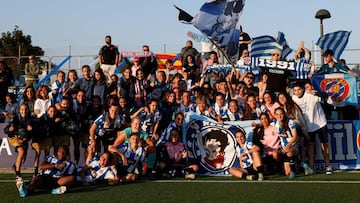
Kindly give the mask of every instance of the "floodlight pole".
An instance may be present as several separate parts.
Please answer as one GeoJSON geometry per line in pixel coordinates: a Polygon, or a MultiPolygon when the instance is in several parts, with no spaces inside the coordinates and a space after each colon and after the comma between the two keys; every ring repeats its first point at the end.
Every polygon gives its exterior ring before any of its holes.
{"type": "MultiPolygon", "coordinates": [[[[315,16],[315,18],[320,19],[320,37],[323,37],[324,33],[323,32],[323,19],[326,19],[331,17],[330,12],[328,10],[324,9],[319,9],[321,10],[318,10],[315,16]]],[[[323,50],[321,50],[321,65],[325,64],[324,63],[323,50]]]]}

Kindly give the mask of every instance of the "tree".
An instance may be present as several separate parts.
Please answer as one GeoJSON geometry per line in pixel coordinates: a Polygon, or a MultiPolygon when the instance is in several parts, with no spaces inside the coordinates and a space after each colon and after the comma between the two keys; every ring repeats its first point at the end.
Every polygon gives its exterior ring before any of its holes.
{"type": "Polygon", "coordinates": [[[20,73],[19,71],[23,71],[23,68],[27,60],[21,60],[17,57],[22,56],[28,56],[32,54],[39,56],[43,56],[44,52],[41,47],[32,45],[31,35],[24,35],[22,30],[16,25],[13,31],[3,32],[0,39],[0,58],[3,58],[7,65],[11,67],[15,76],[18,77],[20,73]],[[14,59],[16,56],[17,60],[14,59]],[[20,48],[20,54],[19,52],[20,48]]]}

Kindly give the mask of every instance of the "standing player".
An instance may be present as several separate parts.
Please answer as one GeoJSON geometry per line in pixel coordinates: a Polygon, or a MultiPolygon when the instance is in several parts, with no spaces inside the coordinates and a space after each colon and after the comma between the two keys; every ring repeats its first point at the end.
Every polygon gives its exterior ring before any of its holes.
{"type": "Polygon", "coordinates": [[[19,191],[20,197],[26,197],[23,180],[20,170],[21,170],[21,166],[25,161],[28,148],[28,142],[31,138],[32,126],[32,121],[29,110],[28,106],[25,104],[21,104],[20,107],[19,114],[10,119],[10,123],[5,127],[4,131],[8,136],[9,143],[14,147],[17,153],[17,157],[15,161],[14,167],[16,176],[16,185],[19,191]]]}
{"type": "MultiPolygon", "coordinates": [[[[100,141],[101,141],[104,147],[104,151],[108,151],[108,146],[113,144],[115,140],[117,131],[121,126],[123,122],[123,118],[118,114],[119,108],[120,107],[114,104],[111,104],[109,107],[108,112],[105,113],[99,116],[94,122],[91,127],[89,131],[89,136],[90,142],[89,140],[88,154],[92,155],[87,157],[92,158],[95,153],[101,151],[100,148],[100,141]]],[[[88,162],[91,160],[87,159],[86,161],[88,162]]]]}

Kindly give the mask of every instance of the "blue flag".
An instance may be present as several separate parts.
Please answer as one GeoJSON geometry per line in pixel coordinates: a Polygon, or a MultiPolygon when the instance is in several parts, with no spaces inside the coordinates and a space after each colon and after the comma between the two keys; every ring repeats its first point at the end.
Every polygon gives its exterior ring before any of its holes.
{"type": "Polygon", "coordinates": [[[251,47],[251,51],[250,53],[251,57],[259,57],[271,59],[271,51],[275,49],[283,50],[282,49],[283,47],[278,43],[274,37],[267,35],[262,36],[256,37],[252,39],[251,47]]]}
{"type": "Polygon", "coordinates": [[[334,106],[344,106],[349,105],[358,106],[358,90],[356,80],[354,76],[350,74],[325,74],[323,75],[315,75],[311,78],[311,82],[314,87],[316,91],[324,92],[331,96],[334,106]]]}
{"type": "Polygon", "coordinates": [[[213,1],[203,4],[200,10],[196,16],[192,18],[189,14],[182,10],[176,7],[180,11],[179,18],[180,21],[189,23],[189,21],[206,36],[210,38],[217,46],[226,49],[226,54],[230,57],[237,56],[238,52],[238,48],[240,35],[240,16],[244,6],[246,0],[227,0],[225,1],[213,1]]]}
{"type": "Polygon", "coordinates": [[[282,60],[285,60],[288,55],[293,51],[289,46],[286,39],[285,40],[285,36],[284,33],[280,32],[278,32],[278,36],[277,40],[278,44],[282,46],[282,60]]]}
{"type": "Polygon", "coordinates": [[[320,37],[316,43],[322,50],[332,50],[334,53],[334,58],[337,60],[339,60],[348,42],[349,37],[351,33],[351,31],[339,31],[335,32],[326,34],[322,37],[320,37]]]}
{"type": "Polygon", "coordinates": [[[288,45],[287,40],[286,42],[285,35],[281,32],[279,32],[276,40],[273,36],[266,35],[253,38],[251,46],[251,51],[250,55],[253,57],[259,57],[271,59],[271,53],[274,49],[278,49],[281,50],[282,54],[280,55],[282,55],[281,59],[286,61],[286,57],[292,52],[292,50],[288,45]]]}

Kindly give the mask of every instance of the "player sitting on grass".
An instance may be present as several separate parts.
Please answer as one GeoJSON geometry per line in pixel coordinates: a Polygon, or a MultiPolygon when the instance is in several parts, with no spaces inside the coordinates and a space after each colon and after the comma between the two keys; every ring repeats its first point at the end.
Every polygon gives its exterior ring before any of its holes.
{"type": "Polygon", "coordinates": [[[195,179],[195,174],[199,167],[195,164],[186,164],[187,152],[184,145],[181,141],[181,136],[179,131],[177,128],[173,128],[170,132],[170,136],[168,141],[164,144],[165,150],[164,157],[162,157],[162,161],[160,161],[159,166],[160,170],[162,173],[163,178],[178,177],[184,177],[184,175],[186,179],[195,179]]]}
{"type": "Polygon", "coordinates": [[[70,161],[65,159],[69,152],[68,147],[64,146],[59,146],[56,156],[46,156],[44,160],[40,166],[40,170],[42,170],[42,174],[37,176],[33,177],[30,183],[27,187],[26,195],[33,193],[37,189],[48,188],[52,189],[51,192],[53,194],[64,194],[67,188],[66,186],[70,184],[71,180],[72,180],[76,170],[76,166],[70,161]]]}
{"type": "Polygon", "coordinates": [[[229,171],[234,177],[239,178],[250,180],[259,179],[257,180],[262,181],[264,178],[263,173],[264,169],[261,158],[260,153],[260,148],[252,143],[246,140],[246,133],[243,128],[239,130],[239,131],[235,133],[235,137],[238,144],[236,148],[236,152],[239,159],[240,164],[240,168],[232,167],[229,171]]]}

